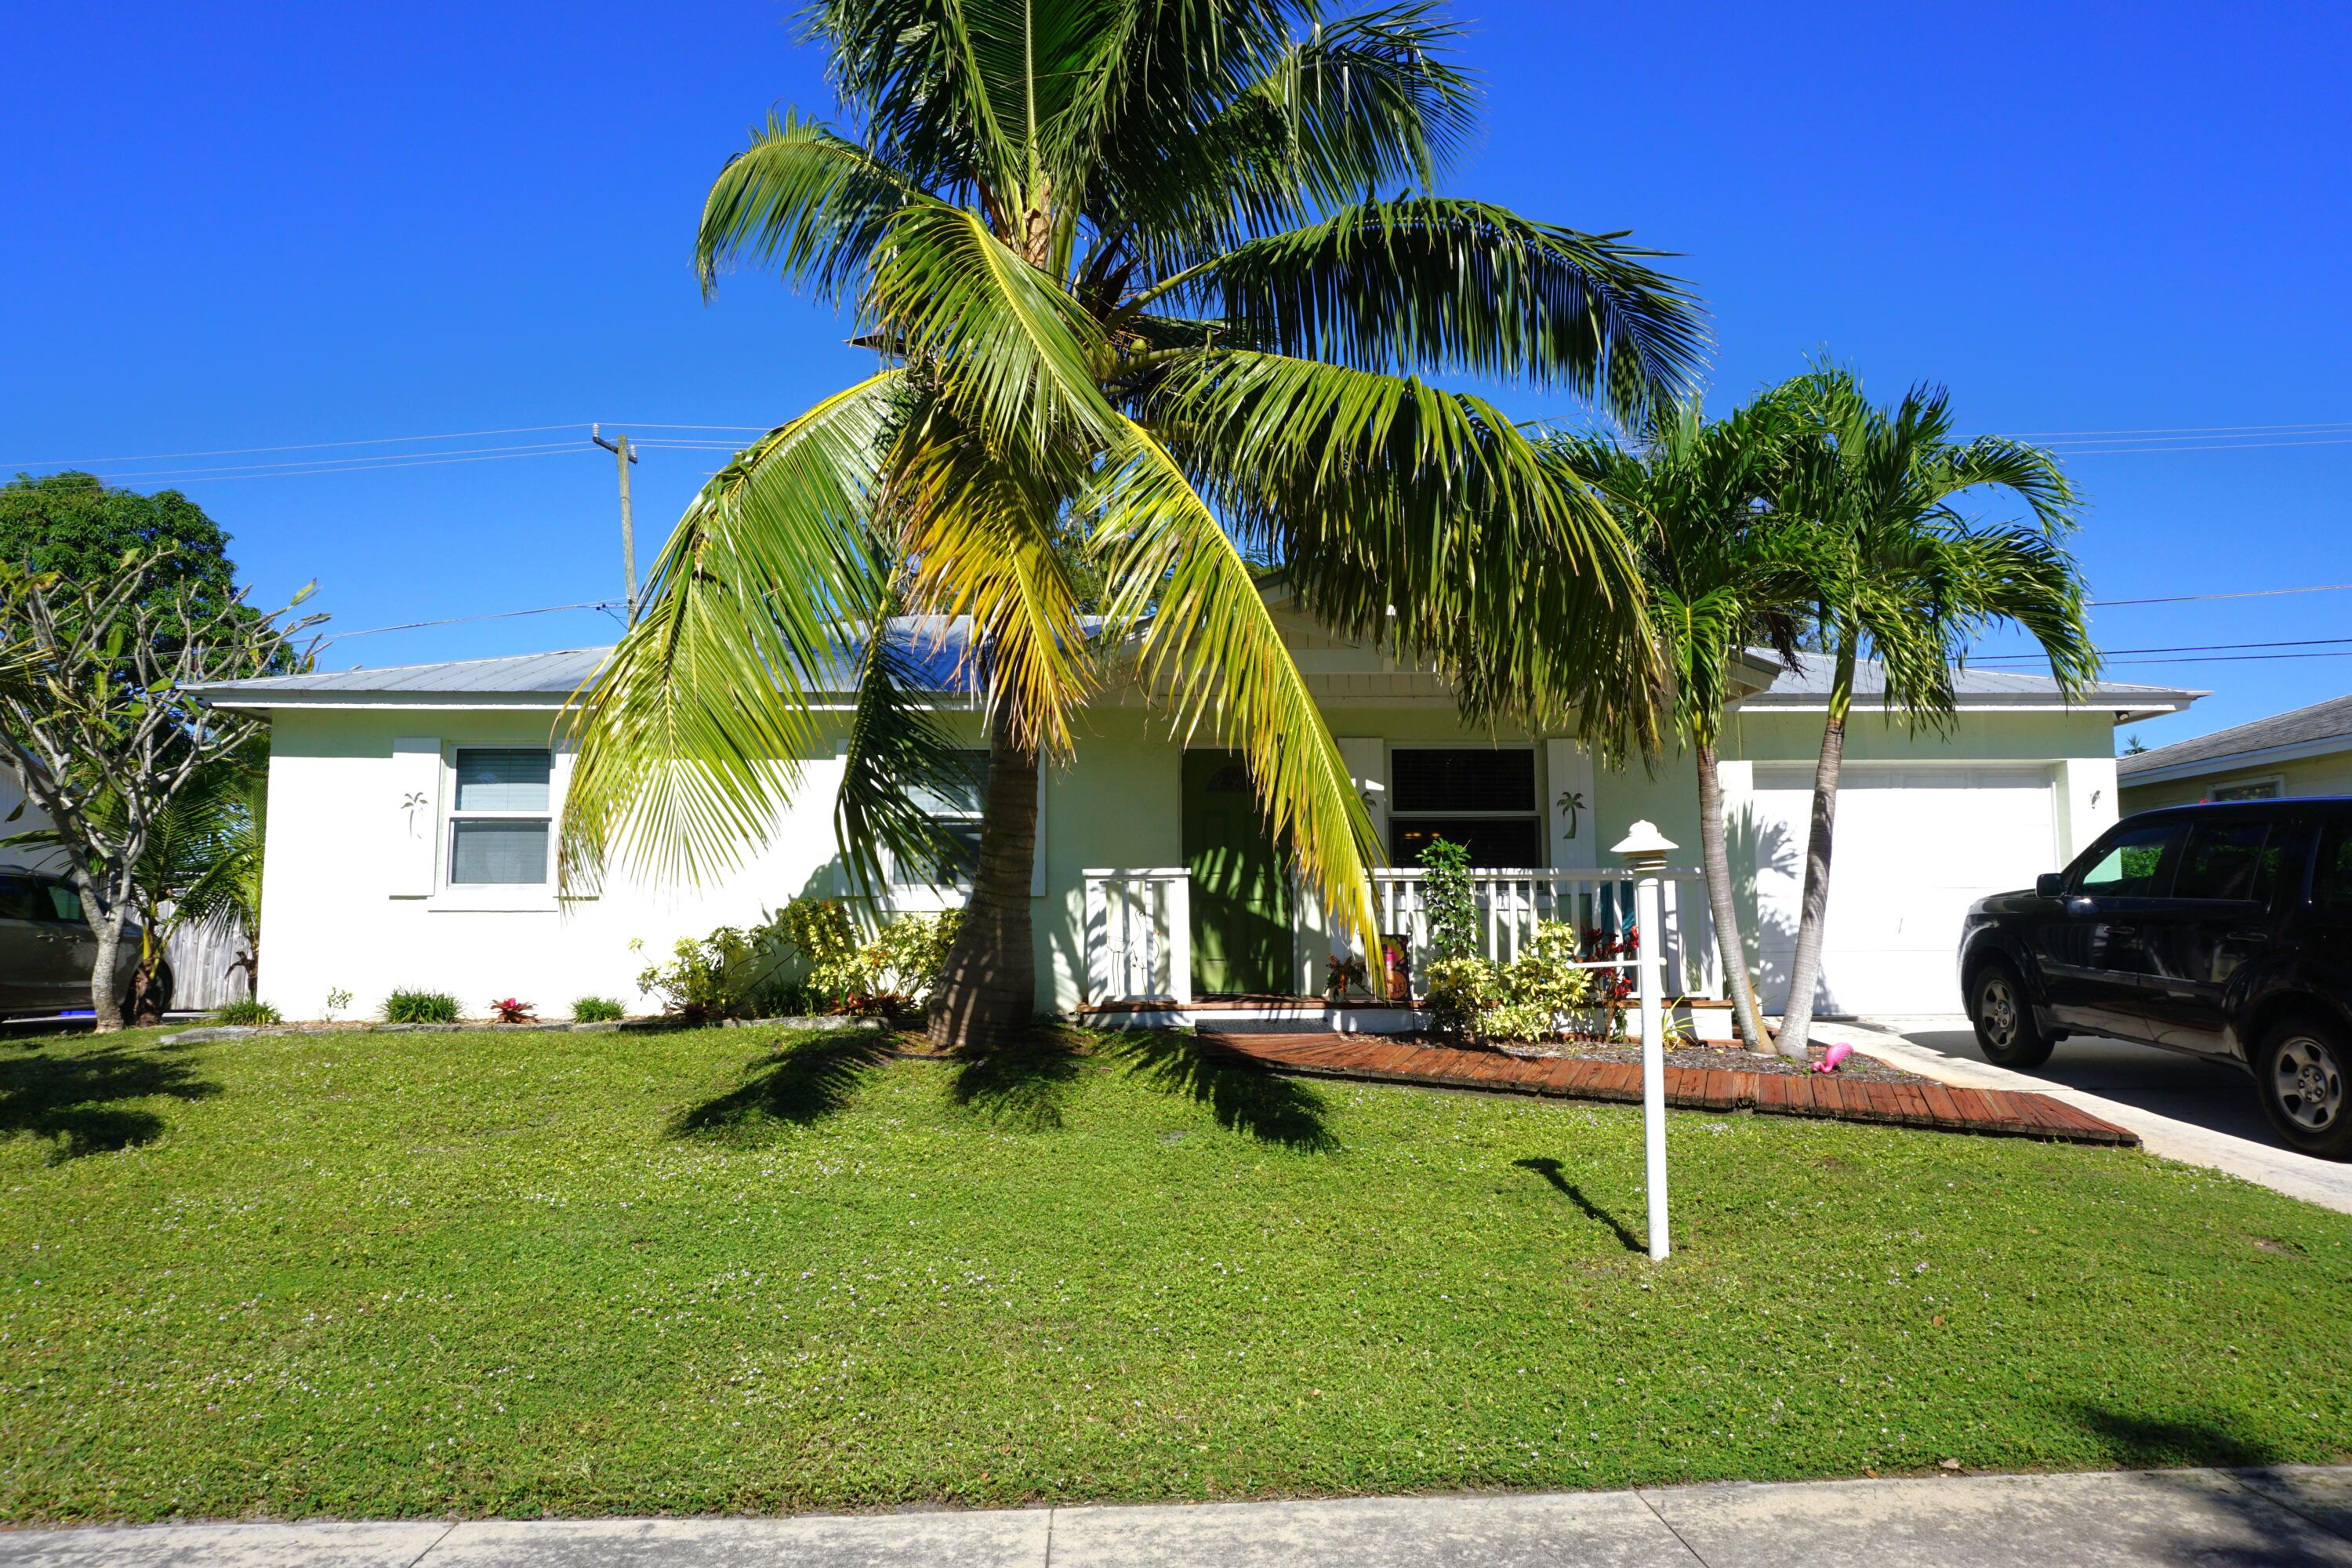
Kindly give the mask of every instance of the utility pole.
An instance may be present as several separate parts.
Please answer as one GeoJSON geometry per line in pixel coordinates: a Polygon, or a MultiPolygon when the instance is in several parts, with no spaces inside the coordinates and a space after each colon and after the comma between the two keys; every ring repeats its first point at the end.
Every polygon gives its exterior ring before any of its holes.
{"type": "Polygon", "coordinates": [[[626,593],[626,623],[633,626],[638,607],[638,584],[635,559],[630,467],[637,461],[625,432],[610,440],[601,437],[601,425],[592,425],[592,441],[616,455],[621,528],[626,593]]]}

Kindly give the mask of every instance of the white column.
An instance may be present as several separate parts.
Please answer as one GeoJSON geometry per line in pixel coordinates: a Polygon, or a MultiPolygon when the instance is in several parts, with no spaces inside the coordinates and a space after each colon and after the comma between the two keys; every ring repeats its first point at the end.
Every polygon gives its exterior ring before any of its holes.
{"type": "Polygon", "coordinates": [[[2046,869],[2059,869],[2119,819],[2116,760],[2110,757],[2064,759],[2056,767],[2057,862],[2046,869]]]}
{"type": "Polygon", "coordinates": [[[1190,926],[1190,874],[1177,874],[1166,881],[1166,931],[1171,984],[1176,1003],[1188,1007],[1193,1000],[1190,926]]]}
{"type": "Polygon", "coordinates": [[[1660,883],[1654,868],[1644,868],[1636,884],[1636,918],[1643,933],[1637,962],[1639,1013],[1643,1044],[1646,1202],[1649,1256],[1654,1260],[1664,1259],[1669,1250],[1663,1047],[1663,952],[1660,883]]]}

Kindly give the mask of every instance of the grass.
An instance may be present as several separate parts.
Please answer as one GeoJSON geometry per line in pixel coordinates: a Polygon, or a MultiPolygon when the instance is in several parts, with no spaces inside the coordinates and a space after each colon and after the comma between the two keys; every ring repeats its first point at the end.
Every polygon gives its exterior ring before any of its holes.
{"type": "Polygon", "coordinates": [[[1640,1257],[1639,1116],[1627,1109],[1269,1079],[1206,1067],[1179,1041],[978,1065],[883,1061],[873,1036],[710,1032],[286,1036],[163,1047],[152,1033],[0,1043],[0,1517],[18,1521],[223,1516],[589,1514],[1590,1486],[1919,1469],[2338,1460],[2352,1432],[2352,1219],[2135,1153],[1752,1117],[1672,1118],[1677,1257],[1660,1268],[1640,1257]]]}

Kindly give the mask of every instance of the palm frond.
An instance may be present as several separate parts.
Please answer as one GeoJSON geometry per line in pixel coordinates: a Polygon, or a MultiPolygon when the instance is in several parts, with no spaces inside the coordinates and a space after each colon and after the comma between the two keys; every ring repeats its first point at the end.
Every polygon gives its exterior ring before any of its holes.
{"type": "Polygon", "coordinates": [[[1255,353],[1208,353],[1178,363],[1143,404],[1147,421],[1249,544],[1281,565],[1303,605],[1345,636],[1428,659],[1453,679],[1465,712],[1476,719],[1507,715],[1539,728],[1574,723],[1605,752],[1655,742],[1660,683],[1635,553],[1616,519],[1597,496],[1486,402],[1407,378],[1255,353]]]}
{"type": "Polygon", "coordinates": [[[1068,292],[992,235],[976,213],[925,203],[901,209],[891,220],[867,289],[864,305],[933,381],[960,419],[982,430],[998,447],[1041,448],[1064,431],[1097,443],[1108,438],[1117,418],[1097,386],[1096,370],[1107,355],[1100,328],[1068,292]]]}
{"type": "Polygon", "coordinates": [[[1280,352],[1384,374],[1456,372],[1573,391],[1634,422],[1685,394],[1703,360],[1706,340],[1696,301],[1684,286],[1647,265],[1662,253],[1627,245],[1621,235],[1591,235],[1529,220],[1493,204],[1449,198],[1414,197],[1352,205],[1302,228],[1249,241],[1201,268],[1183,291],[1215,302],[1219,314],[1280,352]]]}
{"type": "MultiPolygon", "coordinates": [[[[908,632],[892,624],[907,605],[902,586],[892,581],[869,625],[856,662],[856,692],[834,815],[837,848],[854,889],[874,896],[884,890],[883,852],[902,865],[929,866],[940,863],[957,846],[919,802],[978,782],[971,777],[955,739],[938,721],[932,703],[932,672],[908,632]]],[[[887,576],[887,565],[878,555],[875,563],[877,576],[887,576]]]]}
{"type": "Polygon", "coordinates": [[[909,203],[933,201],[890,168],[823,124],[791,114],[772,119],[745,149],[730,159],[708,194],[697,239],[695,266],[708,296],[723,267],[746,262],[772,268],[822,299],[837,300],[846,286],[860,278],[896,212],[909,203]]]}
{"type": "Polygon", "coordinates": [[[1376,939],[1368,870],[1381,857],[1380,844],[1335,742],[1265,605],[1255,573],[1171,453],[1140,426],[1131,426],[1128,442],[1108,465],[1091,504],[1100,513],[1096,549],[1107,558],[1115,589],[1106,635],[1137,634],[1143,679],[1174,703],[1178,728],[1189,735],[1203,724],[1244,755],[1273,841],[1286,846],[1341,926],[1370,942],[1376,939]]]}
{"type": "Polygon", "coordinates": [[[1080,608],[1080,589],[1063,546],[1061,503],[1080,480],[1042,458],[1030,464],[1007,463],[974,432],[952,433],[950,418],[942,408],[923,421],[927,439],[895,482],[904,525],[897,548],[912,563],[908,595],[912,608],[947,620],[965,620],[971,678],[986,683],[988,710],[1021,748],[1059,757],[1073,749],[1073,717],[1096,685],[1095,658],[1080,608]]]}
{"type": "Polygon", "coordinates": [[[577,692],[561,721],[578,744],[563,816],[562,868],[566,888],[593,887],[608,864],[629,863],[664,879],[695,879],[739,863],[742,851],[767,844],[820,732],[813,698],[840,685],[846,629],[870,621],[886,590],[864,542],[875,478],[899,405],[905,373],[894,369],[837,394],[748,448],[705,486],[665,546],[647,584],[643,613],[600,670],[577,692]]]}

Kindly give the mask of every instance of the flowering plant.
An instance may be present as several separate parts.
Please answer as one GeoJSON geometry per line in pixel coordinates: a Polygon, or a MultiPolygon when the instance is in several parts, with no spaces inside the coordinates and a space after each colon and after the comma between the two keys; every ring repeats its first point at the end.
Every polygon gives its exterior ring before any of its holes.
{"type": "Polygon", "coordinates": [[[496,1022],[501,1024],[519,1024],[535,1021],[533,1005],[512,997],[492,1001],[489,1005],[496,1022]]]}

